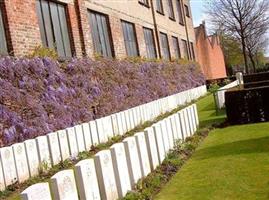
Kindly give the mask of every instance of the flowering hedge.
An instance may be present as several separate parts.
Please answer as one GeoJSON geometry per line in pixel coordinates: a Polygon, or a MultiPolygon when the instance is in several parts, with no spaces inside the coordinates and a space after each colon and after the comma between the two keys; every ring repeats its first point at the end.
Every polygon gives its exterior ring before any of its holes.
{"type": "Polygon", "coordinates": [[[0,127],[0,146],[7,145],[54,131],[62,129],[116,112],[185,90],[204,84],[204,78],[195,63],[186,63],[181,64],[174,62],[150,62],[140,61],[136,62],[125,60],[108,60],[104,59],[95,61],[88,59],[74,59],[66,63],[61,63],[45,58],[22,59],[9,57],[0,58],[0,127]]]}

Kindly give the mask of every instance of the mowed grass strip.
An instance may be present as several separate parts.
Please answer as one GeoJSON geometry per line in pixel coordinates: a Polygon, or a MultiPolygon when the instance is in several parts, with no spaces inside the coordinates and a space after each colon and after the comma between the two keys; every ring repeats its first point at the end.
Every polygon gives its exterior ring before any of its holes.
{"type": "MultiPolygon", "coordinates": [[[[182,168],[161,191],[154,199],[161,200],[185,199],[198,200],[215,200],[238,200],[269,199],[269,122],[249,125],[233,126],[221,129],[216,129],[212,131],[193,155],[182,168]]],[[[216,117],[212,105],[212,96],[209,96],[198,102],[199,114],[201,121],[201,125],[204,126],[215,122],[224,120],[224,114],[216,117]]]]}

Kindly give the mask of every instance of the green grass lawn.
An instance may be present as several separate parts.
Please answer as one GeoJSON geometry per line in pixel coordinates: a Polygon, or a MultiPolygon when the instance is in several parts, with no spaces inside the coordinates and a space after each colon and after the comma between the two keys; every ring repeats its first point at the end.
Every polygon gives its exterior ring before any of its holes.
{"type": "MultiPolygon", "coordinates": [[[[238,126],[231,126],[226,128],[213,130],[182,168],[161,191],[155,198],[158,200],[197,199],[201,200],[214,199],[222,200],[241,199],[245,200],[262,199],[269,199],[269,123],[261,123],[257,124],[238,126]]],[[[224,113],[218,116],[215,116],[214,106],[211,95],[197,102],[202,127],[217,121],[221,122],[225,117],[224,113]]]]}

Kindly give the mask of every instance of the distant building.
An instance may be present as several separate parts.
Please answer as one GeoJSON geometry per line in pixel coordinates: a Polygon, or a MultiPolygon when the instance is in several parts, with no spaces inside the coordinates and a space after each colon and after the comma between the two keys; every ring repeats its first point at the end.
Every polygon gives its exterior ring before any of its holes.
{"type": "Polygon", "coordinates": [[[220,40],[218,35],[217,34],[209,36],[208,37],[206,31],[205,22],[198,27],[195,28],[196,44],[196,50],[197,60],[201,67],[201,69],[206,77],[207,80],[212,80],[219,79],[227,77],[225,64],[224,55],[220,44],[220,40]]]}

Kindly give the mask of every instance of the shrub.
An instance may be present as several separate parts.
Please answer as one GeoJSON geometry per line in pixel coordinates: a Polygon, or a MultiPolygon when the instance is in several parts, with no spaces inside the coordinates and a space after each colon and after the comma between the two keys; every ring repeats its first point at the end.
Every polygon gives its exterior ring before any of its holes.
{"type": "Polygon", "coordinates": [[[39,57],[40,58],[50,58],[55,60],[58,59],[58,55],[56,51],[53,49],[48,48],[40,46],[37,46],[34,50],[28,57],[31,58],[39,57]]]}
{"type": "Polygon", "coordinates": [[[142,60],[139,62],[131,62],[127,60],[118,60],[100,59],[95,61],[88,59],[73,59],[68,62],[59,64],[59,63],[48,58],[38,58],[28,59],[4,57],[0,59],[0,109],[1,113],[0,128],[0,134],[1,146],[10,144],[58,130],[62,129],[82,123],[145,103],[204,84],[204,78],[197,66],[193,63],[185,64],[171,63],[162,61],[154,62],[146,62],[142,60]]]}

